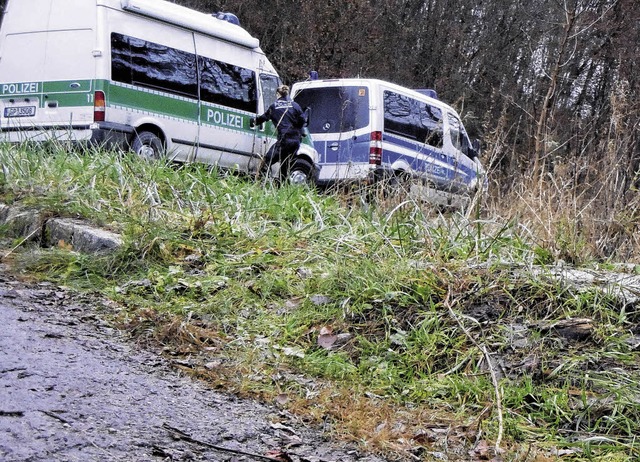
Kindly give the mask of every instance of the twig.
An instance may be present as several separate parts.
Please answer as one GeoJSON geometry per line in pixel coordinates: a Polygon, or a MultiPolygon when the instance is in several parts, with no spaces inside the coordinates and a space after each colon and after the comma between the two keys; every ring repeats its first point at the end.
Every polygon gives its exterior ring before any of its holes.
{"type": "Polygon", "coordinates": [[[14,247],[4,255],[0,258],[0,262],[6,258],[10,255],[17,249],[30,239],[35,235],[41,231],[39,228],[37,228],[24,238],[14,247]]]}
{"type": "Polygon", "coordinates": [[[458,316],[454,311],[452,307],[451,296],[451,289],[449,289],[444,303],[450,314],[454,319],[467,337],[483,354],[488,364],[495,392],[498,422],[499,426],[498,433],[495,444],[495,450],[498,455],[502,452],[500,446],[503,435],[503,415],[500,390],[497,377],[489,353],[484,345],[480,345],[462,323],[458,316]]]}
{"type": "Polygon", "coordinates": [[[179,438],[189,442],[211,448],[215,450],[261,459],[274,462],[283,462],[282,459],[262,455],[216,445],[203,441],[197,440],[186,433],[165,423],[162,426],[179,438]]]}
{"type": "Polygon", "coordinates": [[[71,425],[71,422],[60,416],[56,413],[52,411],[40,410],[42,413],[57,420],[65,424],[71,425]]]}

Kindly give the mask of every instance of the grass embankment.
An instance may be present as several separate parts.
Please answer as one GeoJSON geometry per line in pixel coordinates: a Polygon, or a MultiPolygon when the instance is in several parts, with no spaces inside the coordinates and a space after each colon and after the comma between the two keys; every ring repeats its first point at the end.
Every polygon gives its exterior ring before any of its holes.
{"type": "Polygon", "coordinates": [[[3,202],[43,208],[55,216],[81,217],[122,234],[126,244],[116,253],[97,257],[72,253],[64,243],[49,249],[24,248],[12,257],[20,267],[49,280],[100,293],[118,302],[117,319],[140,339],[162,345],[174,355],[185,355],[184,369],[223,389],[273,402],[314,422],[325,422],[334,434],[395,458],[430,460],[439,455],[466,460],[490,459],[498,449],[505,460],[545,460],[544,454],[561,454],[571,460],[634,460],[640,457],[640,389],[639,354],[630,341],[639,330],[637,309],[597,290],[578,290],[531,268],[553,263],[559,243],[541,239],[521,220],[500,218],[494,205],[481,214],[440,214],[417,202],[380,201],[366,206],[358,193],[321,194],[301,186],[277,188],[233,176],[218,175],[201,166],[162,166],[108,153],[74,154],[55,149],[48,152],[1,146],[0,198],[3,202]]]}

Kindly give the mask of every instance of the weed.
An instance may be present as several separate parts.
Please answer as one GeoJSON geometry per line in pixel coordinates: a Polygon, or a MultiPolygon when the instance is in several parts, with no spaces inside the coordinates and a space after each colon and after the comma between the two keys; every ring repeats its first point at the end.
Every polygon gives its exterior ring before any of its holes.
{"type": "MultiPolygon", "coordinates": [[[[121,153],[97,151],[75,152],[52,145],[46,150],[23,146],[0,145],[0,195],[6,203],[20,202],[45,208],[49,214],[83,218],[122,234],[125,244],[113,254],[87,257],[67,248],[27,249],[12,257],[17,264],[39,276],[84,290],[99,291],[121,304],[117,319],[137,337],[221,366],[217,368],[194,368],[193,374],[237,394],[284,400],[290,410],[332,425],[334,434],[383,451],[406,451],[417,446],[436,451],[455,439],[469,448],[479,436],[500,446],[501,439],[519,455],[527,444],[540,450],[571,448],[576,460],[637,455],[640,416],[638,354],[633,345],[638,333],[636,310],[610,292],[577,288],[555,277],[552,268],[557,259],[583,265],[603,258],[602,245],[594,242],[588,207],[569,207],[569,197],[559,183],[553,183],[552,196],[520,194],[518,210],[489,203],[487,211],[474,208],[467,214],[436,209],[421,200],[369,191],[333,194],[293,185],[258,185],[241,176],[200,165],[176,165],[144,162],[121,153]]],[[[635,228],[636,213],[628,210],[617,215],[622,227],[616,239],[635,228]]]]}

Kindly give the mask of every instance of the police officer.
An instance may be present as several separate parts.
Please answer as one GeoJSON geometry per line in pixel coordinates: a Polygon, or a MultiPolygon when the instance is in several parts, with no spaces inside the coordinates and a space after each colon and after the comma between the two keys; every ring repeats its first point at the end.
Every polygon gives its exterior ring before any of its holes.
{"type": "Polygon", "coordinates": [[[277,130],[277,141],[274,145],[267,153],[260,169],[260,174],[267,172],[271,167],[272,164],[280,162],[280,178],[286,180],[291,162],[300,145],[303,128],[305,124],[305,116],[300,106],[289,98],[289,86],[282,85],[277,88],[276,93],[277,100],[267,109],[265,113],[250,121],[252,126],[259,125],[269,120],[273,123],[277,130]]]}

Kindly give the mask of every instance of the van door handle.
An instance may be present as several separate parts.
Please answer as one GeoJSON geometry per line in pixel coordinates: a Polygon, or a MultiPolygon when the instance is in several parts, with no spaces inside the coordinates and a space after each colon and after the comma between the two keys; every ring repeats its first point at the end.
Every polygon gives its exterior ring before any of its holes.
{"type": "Polygon", "coordinates": [[[81,87],[81,84],[77,82],[74,82],[70,84],[69,87],[73,89],[76,89],[81,87]]]}
{"type": "Polygon", "coordinates": [[[329,148],[335,151],[337,151],[339,147],[339,143],[336,142],[329,144],[329,148]]]}

